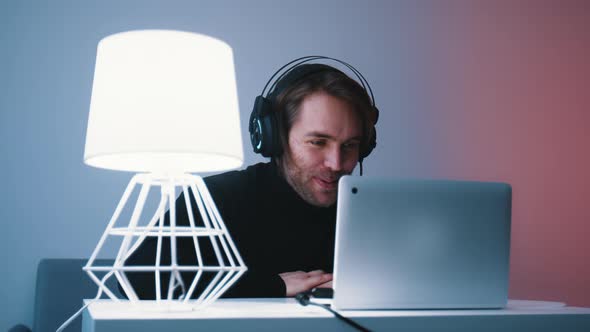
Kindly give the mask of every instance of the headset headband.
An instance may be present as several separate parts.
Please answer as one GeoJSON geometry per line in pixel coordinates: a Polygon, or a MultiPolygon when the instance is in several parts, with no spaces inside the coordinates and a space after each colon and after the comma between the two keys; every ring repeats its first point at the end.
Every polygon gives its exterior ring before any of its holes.
{"type": "Polygon", "coordinates": [[[277,83],[281,81],[284,77],[294,69],[303,64],[309,62],[317,60],[329,60],[334,61],[343,65],[350,69],[354,73],[364,90],[368,92],[371,100],[371,106],[375,107],[375,102],[373,93],[371,88],[368,82],[365,78],[356,68],[349,64],[341,60],[329,57],[323,56],[305,56],[293,60],[284,65],[275,72],[270,78],[265,85],[260,95],[263,96],[268,86],[279,73],[281,73],[273,83],[270,87],[267,93],[267,98],[276,87],[277,83]]]}

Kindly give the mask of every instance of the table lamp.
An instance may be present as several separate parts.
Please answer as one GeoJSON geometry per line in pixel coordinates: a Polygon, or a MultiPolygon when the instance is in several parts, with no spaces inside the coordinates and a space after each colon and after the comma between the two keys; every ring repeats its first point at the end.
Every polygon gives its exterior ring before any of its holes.
{"type": "Polygon", "coordinates": [[[127,273],[148,272],[154,274],[156,302],[173,305],[177,303],[204,306],[216,300],[246,271],[246,267],[230,235],[202,178],[190,173],[222,171],[241,167],[243,159],[237,92],[232,50],[225,42],[201,34],[167,30],[139,30],[114,34],[101,40],[98,45],[85,148],[84,161],[87,165],[112,170],[135,172],[97,245],[84,269],[95,283],[114,301],[120,300],[105,284],[106,280],[114,276],[129,300],[134,303],[141,301],[128,278],[127,273]],[[155,265],[131,266],[124,263],[149,236],[156,241],[155,265]],[[97,266],[96,261],[108,238],[118,238],[121,244],[112,266],[97,266]],[[179,265],[177,259],[177,238],[193,242],[196,258],[192,265],[179,265]],[[177,193],[184,193],[190,225],[177,225],[175,201],[177,193]],[[207,263],[202,256],[202,249],[205,242],[214,250],[216,264],[207,263]],[[154,213],[145,218],[146,201],[153,197],[157,203],[154,213]],[[169,279],[167,295],[161,293],[163,274],[169,279]],[[190,284],[184,282],[181,272],[190,272],[195,275],[190,284]],[[162,251],[164,245],[170,245],[170,256],[164,261],[162,251]],[[123,210],[130,211],[130,218],[122,218],[123,210]],[[179,286],[183,290],[180,296],[174,295],[179,286]],[[193,206],[200,215],[198,220],[193,214],[193,206]],[[212,274],[211,278],[203,278],[204,273],[212,274]],[[131,199],[137,190],[137,199],[131,199]],[[164,217],[167,210],[169,218],[164,217]]]}

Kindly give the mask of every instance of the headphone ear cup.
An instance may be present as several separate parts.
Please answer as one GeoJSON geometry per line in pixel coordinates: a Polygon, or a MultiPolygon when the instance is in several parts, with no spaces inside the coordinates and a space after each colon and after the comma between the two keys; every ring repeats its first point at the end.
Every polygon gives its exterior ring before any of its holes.
{"type": "Polygon", "coordinates": [[[268,147],[268,153],[267,157],[278,157],[282,155],[282,144],[280,140],[279,129],[279,122],[276,112],[270,112],[266,118],[268,119],[268,125],[265,127],[269,129],[268,130],[267,134],[270,139],[270,143],[268,147]]]}
{"type": "Polygon", "coordinates": [[[277,150],[276,137],[278,134],[276,126],[276,118],[273,112],[268,112],[260,118],[261,130],[262,134],[261,149],[260,153],[265,157],[274,157],[278,156],[277,150]]]}
{"type": "Polygon", "coordinates": [[[360,159],[361,161],[369,155],[376,146],[377,145],[376,140],[376,135],[377,137],[375,124],[376,124],[379,118],[379,111],[377,107],[373,106],[373,109],[375,113],[375,118],[373,122],[373,127],[372,134],[368,141],[367,148],[363,151],[361,153],[360,159]]]}
{"type": "Polygon", "coordinates": [[[249,127],[250,138],[254,153],[259,153],[265,157],[271,157],[280,155],[282,149],[278,141],[278,137],[276,118],[272,111],[272,106],[269,100],[260,95],[256,97],[252,113],[251,112],[249,127]]]}
{"type": "Polygon", "coordinates": [[[373,129],[373,134],[369,140],[368,143],[367,148],[361,153],[361,157],[360,159],[362,160],[368,156],[376,146],[377,145],[376,140],[376,130],[374,126],[373,129]]]}
{"type": "Polygon", "coordinates": [[[263,137],[262,129],[262,125],[260,120],[260,116],[262,111],[265,107],[268,102],[264,97],[260,95],[256,97],[249,121],[249,129],[250,139],[253,149],[254,153],[260,153],[262,149],[263,137]]]}
{"type": "Polygon", "coordinates": [[[373,124],[376,125],[379,119],[380,112],[376,106],[373,106],[373,109],[375,113],[375,118],[373,124]]]}

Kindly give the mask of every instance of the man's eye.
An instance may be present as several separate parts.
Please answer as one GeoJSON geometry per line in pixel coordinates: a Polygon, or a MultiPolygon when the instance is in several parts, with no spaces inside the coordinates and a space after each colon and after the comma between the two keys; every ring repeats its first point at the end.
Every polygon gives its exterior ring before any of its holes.
{"type": "Polygon", "coordinates": [[[309,143],[312,145],[317,146],[321,146],[325,145],[325,141],[321,140],[311,140],[309,143]]]}
{"type": "Polygon", "coordinates": [[[343,148],[346,149],[353,149],[358,147],[359,145],[359,143],[357,142],[350,142],[352,143],[347,143],[343,145],[343,148]]]}

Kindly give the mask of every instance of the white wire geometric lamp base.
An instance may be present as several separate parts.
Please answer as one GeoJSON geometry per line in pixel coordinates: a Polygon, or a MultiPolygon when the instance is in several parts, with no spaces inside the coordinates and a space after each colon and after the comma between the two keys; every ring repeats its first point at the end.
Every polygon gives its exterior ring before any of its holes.
{"type": "Polygon", "coordinates": [[[247,269],[229,234],[202,178],[191,174],[182,174],[177,176],[163,178],[148,174],[137,174],[130,181],[106,229],[84,269],[90,277],[107,296],[116,301],[120,300],[104,283],[114,275],[129,300],[133,303],[140,301],[133,286],[128,279],[126,273],[154,272],[156,303],[165,305],[188,304],[192,307],[200,307],[208,305],[218,298],[245,273],[247,269]],[[147,266],[125,265],[126,261],[148,237],[156,238],[156,251],[155,264],[147,266]],[[95,266],[95,260],[102,249],[108,237],[122,237],[122,243],[112,266],[95,266]],[[157,210],[146,225],[138,225],[147,198],[152,187],[160,188],[160,198],[157,210]],[[177,238],[184,238],[192,241],[196,258],[192,265],[179,265],[177,261],[177,238]],[[176,187],[180,187],[184,195],[189,222],[189,226],[179,226],[176,222],[176,187]],[[137,185],[141,186],[138,197],[127,225],[118,226],[117,222],[128,202],[132,192],[137,185]],[[204,240],[213,249],[216,263],[205,262],[201,251],[204,240]],[[165,238],[169,238],[170,252],[170,264],[162,265],[162,247],[165,238]],[[201,219],[198,226],[194,217],[189,191],[196,202],[201,219]],[[163,296],[161,290],[162,273],[169,276],[167,296],[163,296]],[[192,272],[195,276],[190,284],[185,284],[180,272],[192,272]],[[164,215],[169,209],[169,225],[164,224],[164,215]],[[201,292],[193,298],[194,293],[198,286],[201,292]],[[206,273],[210,276],[209,281],[202,277],[206,273]],[[180,287],[181,295],[174,295],[180,287]]]}

